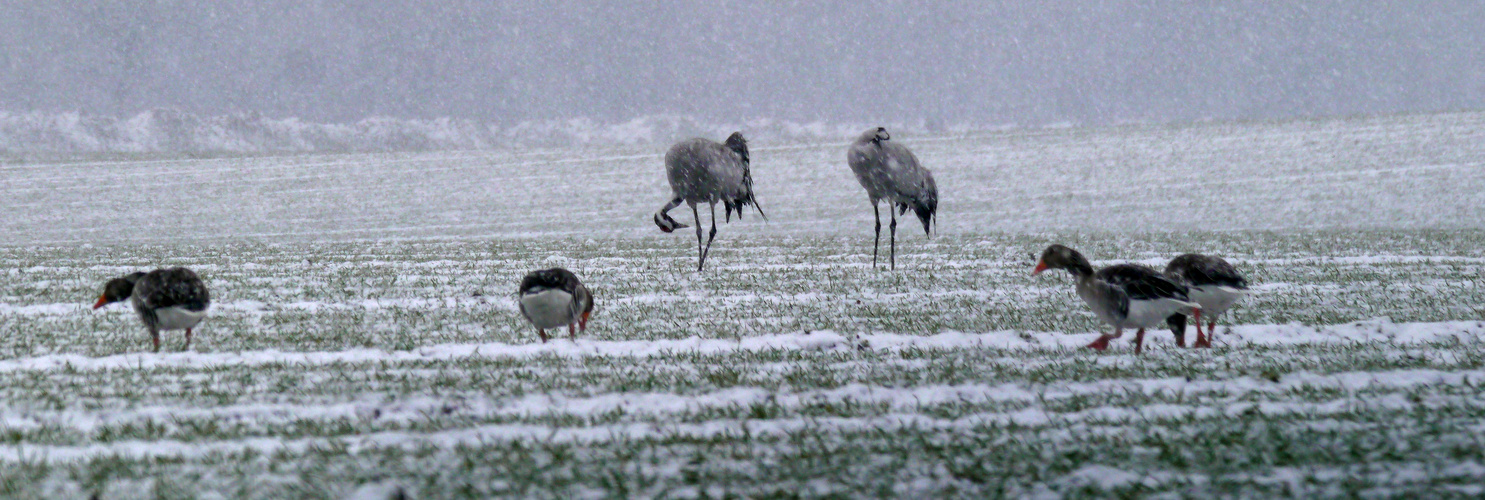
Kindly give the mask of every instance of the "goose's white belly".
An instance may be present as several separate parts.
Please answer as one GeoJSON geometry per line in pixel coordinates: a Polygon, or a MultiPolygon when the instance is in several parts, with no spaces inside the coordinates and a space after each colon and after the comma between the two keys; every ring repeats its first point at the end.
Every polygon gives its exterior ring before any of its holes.
{"type": "Polygon", "coordinates": [[[1201,304],[1203,317],[1215,318],[1230,308],[1245,295],[1244,291],[1227,287],[1212,285],[1190,287],[1190,297],[1192,301],[1201,304]]]}
{"type": "Polygon", "coordinates": [[[573,323],[576,318],[573,295],[559,289],[548,289],[537,293],[523,294],[520,299],[521,311],[537,328],[546,329],[569,325],[573,323]]]}
{"type": "Polygon", "coordinates": [[[1178,313],[1191,314],[1193,303],[1172,299],[1159,299],[1155,300],[1130,300],[1127,317],[1121,326],[1125,328],[1151,328],[1160,326],[1165,324],[1167,318],[1173,314],[1178,313]]]}
{"type": "Polygon", "coordinates": [[[192,328],[202,320],[205,315],[205,311],[191,311],[181,307],[167,307],[154,310],[155,315],[158,321],[158,328],[161,330],[175,330],[192,328]]]}

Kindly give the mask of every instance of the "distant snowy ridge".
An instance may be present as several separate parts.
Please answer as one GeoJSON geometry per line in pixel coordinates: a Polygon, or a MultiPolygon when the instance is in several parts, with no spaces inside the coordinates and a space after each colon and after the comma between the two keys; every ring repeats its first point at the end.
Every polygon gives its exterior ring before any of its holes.
{"type": "Polygon", "coordinates": [[[600,123],[587,118],[522,122],[511,127],[465,119],[404,119],[375,117],[348,124],[312,123],[293,118],[275,119],[251,112],[218,116],[199,116],[173,109],[153,109],[128,118],[67,113],[12,113],[0,111],[0,153],[33,152],[81,153],[185,153],[347,152],[522,149],[600,145],[666,145],[689,137],[710,137],[718,140],[739,129],[752,141],[785,142],[848,141],[870,126],[883,125],[910,132],[936,127],[893,124],[846,124],[806,123],[761,119],[735,124],[705,123],[689,117],[670,115],[645,116],[618,123],[600,123]]]}

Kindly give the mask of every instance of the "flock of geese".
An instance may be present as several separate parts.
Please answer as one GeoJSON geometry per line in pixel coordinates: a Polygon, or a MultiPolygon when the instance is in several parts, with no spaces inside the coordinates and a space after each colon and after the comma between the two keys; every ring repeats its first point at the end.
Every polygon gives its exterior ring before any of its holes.
{"type": "MultiPolygon", "coordinates": [[[[1113,333],[1104,334],[1087,346],[1101,352],[1126,329],[1136,329],[1135,354],[1141,353],[1145,330],[1164,324],[1171,328],[1179,347],[1184,347],[1188,314],[1194,318],[1197,338],[1191,347],[1210,347],[1217,318],[1249,292],[1246,279],[1225,260],[1191,253],[1173,259],[1163,273],[1142,265],[1120,264],[1094,270],[1088,260],[1073,248],[1055,244],[1046,248],[1034,269],[1033,276],[1050,269],[1067,270],[1075,279],[1075,290],[1099,318],[1113,327],[1113,333]],[[1206,334],[1201,330],[1203,314],[1209,322],[1206,334]]],[[[664,159],[672,197],[653,217],[654,223],[666,234],[688,226],[677,221],[667,213],[684,203],[693,211],[698,247],[698,272],[702,271],[716,235],[715,206],[722,202],[727,223],[735,212],[740,220],[749,205],[767,220],[754,195],[747,142],[739,131],[720,143],[700,138],[686,140],[671,146],[664,159]],[[711,227],[704,239],[698,204],[709,205],[711,227]]],[[[870,200],[876,217],[872,267],[878,262],[881,227],[879,203],[886,200],[890,215],[889,266],[895,270],[895,240],[898,216],[912,210],[929,236],[936,220],[937,190],[933,177],[906,146],[893,141],[885,128],[878,127],[862,133],[847,149],[847,162],[870,200]]],[[[210,292],[197,274],[183,267],[131,273],[108,281],[94,309],[128,299],[151,336],[155,352],[160,350],[160,330],[185,330],[185,349],[189,348],[193,328],[203,320],[210,303],[210,292]]],[[[567,327],[570,340],[585,328],[594,307],[594,297],[575,274],[561,267],[530,272],[522,279],[518,291],[519,312],[536,328],[543,343],[549,340],[546,330],[567,327]]]]}

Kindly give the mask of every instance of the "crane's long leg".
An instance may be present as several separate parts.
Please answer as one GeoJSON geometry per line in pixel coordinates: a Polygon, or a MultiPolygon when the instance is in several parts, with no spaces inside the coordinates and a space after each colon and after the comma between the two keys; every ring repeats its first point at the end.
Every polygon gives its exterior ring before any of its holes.
{"type": "Polygon", "coordinates": [[[1141,354],[1142,350],[1142,345],[1145,333],[1145,328],[1141,328],[1137,330],[1135,341],[1135,354],[1137,355],[1141,354]]]}
{"type": "MultiPolygon", "coordinates": [[[[701,271],[701,267],[709,253],[710,246],[712,245],[717,229],[715,223],[715,203],[710,205],[711,211],[711,228],[706,243],[705,250],[702,252],[701,259],[702,264],[699,264],[698,271],[701,271]]],[[[699,218],[697,222],[698,228],[698,238],[700,231],[699,218]]]]}
{"type": "Polygon", "coordinates": [[[154,327],[148,327],[152,338],[153,348],[154,352],[159,352],[160,348],[160,335],[158,329],[154,327]]]}
{"type": "Polygon", "coordinates": [[[875,235],[873,253],[873,267],[875,268],[877,264],[878,258],[881,225],[880,218],[879,207],[876,201],[873,201],[874,216],[875,222],[875,235]]]}
{"type": "Polygon", "coordinates": [[[192,328],[185,328],[185,344],[183,348],[185,350],[189,350],[189,346],[191,341],[192,335],[192,328]]]}
{"type": "Polygon", "coordinates": [[[697,238],[698,240],[698,254],[699,258],[698,271],[699,272],[703,269],[705,256],[703,250],[703,230],[699,218],[699,213],[695,204],[691,204],[691,208],[693,209],[693,216],[695,220],[697,238]]]}
{"type": "Polygon", "coordinates": [[[889,209],[889,215],[891,215],[890,230],[890,251],[891,269],[895,270],[895,233],[897,225],[896,212],[893,210],[889,209]]]}

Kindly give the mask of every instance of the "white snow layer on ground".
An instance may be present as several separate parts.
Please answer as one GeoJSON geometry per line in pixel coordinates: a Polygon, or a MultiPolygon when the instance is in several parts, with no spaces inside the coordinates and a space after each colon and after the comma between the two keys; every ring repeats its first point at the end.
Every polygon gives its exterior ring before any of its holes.
{"type": "MultiPolygon", "coordinates": [[[[1057,231],[1299,230],[1357,228],[1482,228],[1485,209],[1485,112],[1273,123],[920,133],[894,133],[934,175],[940,192],[936,231],[946,234],[1057,231]]],[[[0,211],[12,215],[0,221],[6,244],[149,243],[222,240],[303,241],[436,237],[660,237],[650,216],[671,197],[661,158],[669,142],[661,140],[566,149],[427,152],[108,161],[15,161],[0,165],[0,211]]],[[[803,143],[771,139],[762,133],[750,142],[756,197],[770,216],[766,223],[752,214],[719,230],[719,243],[743,235],[871,235],[872,214],[865,195],[845,163],[845,136],[803,143]]],[[[923,237],[913,223],[905,223],[898,240],[923,237]]],[[[693,134],[722,140],[725,130],[698,130],[693,134]]],[[[681,207],[673,216],[692,224],[690,211],[681,207]]]]}
{"type": "MultiPolygon", "coordinates": [[[[60,370],[90,371],[95,370],[177,368],[203,369],[226,366],[248,366],[272,364],[301,365],[448,360],[467,358],[527,358],[553,355],[570,357],[599,356],[642,357],[685,353],[708,354],[769,350],[886,349],[916,348],[931,349],[987,348],[1006,349],[1069,349],[1083,347],[1097,337],[1098,333],[1072,334],[1010,331],[983,333],[946,332],[927,336],[895,334],[866,334],[846,336],[828,331],[805,333],[786,333],[743,338],[738,340],[704,339],[609,341],[581,339],[575,342],[565,340],[539,344],[484,343],[435,345],[412,351],[389,351],[377,349],[355,349],[321,352],[289,352],[271,349],[258,351],[204,353],[192,352],[127,354],[94,358],[71,354],[63,354],[0,360],[0,373],[60,370]]],[[[1241,325],[1219,328],[1220,342],[1230,345],[1282,345],[1385,342],[1398,345],[1431,342],[1485,340],[1485,322],[1467,321],[1398,324],[1381,317],[1371,321],[1314,327],[1299,324],[1281,325],[1241,325]]],[[[1122,341],[1131,341],[1134,335],[1127,332],[1122,341]]]]}
{"type": "MultiPolygon", "coordinates": [[[[522,423],[483,425],[428,433],[385,431],[340,438],[277,439],[257,438],[215,441],[121,441],[78,446],[0,444],[0,460],[62,462],[106,455],[137,457],[198,457],[209,453],[308,449],[335,441],[355,448],[434,444],[439,447],[510,440],[537,440],[590,443],[621,439],[682,435],[699,437],[740,434],[781,434],[825,424],[835,432],[909,427],[952,430],[994,423],[1035,427],[1221,417],[1257,411],[1270,415],[1296,414],[1323,424],[1326,414],[1355,412],[1358,408],[1408,409],[1419,404],[1396,395],[1371,400],[1239,402],[1246,393],[1287,394],[1297,390],[1337,389],[1351,394],[1372,389],[1400,389],[1485,383],[1485,370],[1404,369],[1381,372],[1291,373],[1278,383],[1247,375],[1219,381],[1178,378],[1118,379],[1082,383],[1056,382],[1034,387],[1013,384],[928,385],[898,388],[852,384],[837,388],[772,391],[753,387],[736,387],[698,394],[627,392],[574,397],[555,394],[534,394],[516,398],[460,398],[460,411],[476,415],[569,415],[588,417],[620,410],[631,416],[653,416],[664,423],[666,415],[765,402],[787,408],[833,401],[884,406],[886,415],[866,417],[790,418],[749,421],[721,419],[700,423],[656,424],[636,421],[571,428],[522,423]],[[1080,412],[1052,414],[1034,404],[1071,397],[1133,391],[1139,394],[1181,394],[1192,403],[1095,408],[1080,412]],[[1034,406],[1012,412],[979,412],[947,420],[923,414],[920,410],[940,403],[1023,402],[1034,406]],[[1197,401],[1200,397],[1219,398],[1219,402],[1197,401]]],[[[950,332],[929,336],[874,334],[846,336],[830,332],[760,336],[737,341],[696,339],[644,341],[557,341],[542,345],[476,344],[439,345],[408,352],[358,349],[334,352],[285,352],[274,350],[233,353],[132,354],[92,358],[70,355],[54,355],[0,361],[0,373],[176,369],[203,370],[276,364],[291,366],[452,360],[472,358],[592,357],[666,357],[678,354],[721,354],[766,350],[809,350],[992,349],[1013,357],[1018,350],[1074,350],[1097,335],[1012,332],[966,333],[950,332]]],[[[250,404],[203,408],[148,404],[128,409],[68,410],[57,412],[0,412],[0,430],[57,425],[86,432],[102,424],[201,418],[251,420],[257,424],[346,417],[416,420],[451,404],[446,398],[418,397],[389,402],[368,400],[336,404],[250,404]]],[[[1396,324],[1384,319],[1315,328],[1299,325],[1243,325],[1224,330],[1218,340],[1237,349],[1259,345],[1385,344],[1400,349],[1423,344],[1485,341],[1485,321],[1396,324]]],[[[1139,363],[1128,349],[1098,358],[1099,363],[1139,363]]]]}
{"type": "MultiPolygon", "coordinates": [[[[759,447],[750,462],[720,458],[706,467],[762,468],[796,444],[745,439],[803,432],[861,450],[906,438],[967,440],[993,448],[1023,440],[1118,457],[1132,436],[1179,444],[1183,435],[1256,447],[1231,453],[1253,459],[1229,475],[1276,483],[1361,475],[1385,484],[1485,476],[1477,461],[1455,459],[1450,445],[1469,452],[1478,425],[1482,324],[1478,317],[1479,230],[1485,221],[1485,112],[1340,120],[897,134],[935,174],[940,190],[939,234],[927,241],[909,220],[898,237],[898,273],[874,272],[870,261],[871,209],[843,159],[847,131],[815,129],[821,143],[776,142],[753,130],[753,173],[769,222],[753,217],[721,227],[708,276],[693,275],[690,234],[661,235],[649,217],[669,196],[659,159],[677,123],[595,133],[590,124],[562,124],[585,148],[544,150],[493,147],[476,125],[364,123],[342,133],[289,123],[246,125],[288,128],[253,139],[304,151],[342,143],[463,151],[180,159],[43,160],[0,150],[0,242],[9,257],[0,312],[8,358],[0,361],[0,463],[76,463],[90,459],[184,457],[187,471],[234,451],[349,451],[373,462],[387,449],[500,446],[520,439],[582,444],[581,458],[665,436],[715,437],[759,447]],[[1099,263],[1138,261],[1157,266],[1180,250],[1226,254],[1255,278],[1256,293],[1219,333],[1214,351],[1175,349],[1163,331],[1143,358],[1132,355],[1130,332],[1104,355],[1079,349],[1093,338],[1096,323],[1061,276],[1030,281],[1033,253],[1050,237],[1079,239],[1099,263]],[[205,352],[111,354],[143,347],[136,317],[122,305],[96,313],[86,309],[103,280],[144,265],[191,265],[212,281],[217,316],[195,345],[205,352]],[[572,265],[607,291],[596,336],[535,346],[505,296],[528,268],[572,265]],[[1387,456],[1337,455],[1318,470],[1265,465],[1267,450],[1312,427],[1352,441],[1307,443],[1314,452],[1360,450],[1381,432],[1411,448],[1387,456]],[[1233,437],[1220,430],[1255,414],[1280,417],[1257,423],[1275,433],[1233,437]],[[1381,314],[1395,318],[1321,326],[1381,314]],[[1382,236],[1350,229],[1404,230],[1382,236]]],[[[257,151],[228,133],[198,136],[203,120],[153,112],[125,124],[63,123],[64,136],[0,136],[0,144],[76,141],[77,150],[147,152],[212,144],[257,151]]],[[[1034,486],[1201,485],[1207,472],[1168,459],[1152,469],[1137,462],[1079,463],[1034,486]]],[[[905,472],[899,496],[961,483],[927,467],[905,472]]],[[[660,482],[676,486],[683,464],[665,463],[660,482]]],[[[908,465],[933,460],[926,445],[901,456],[908,465]]],[[[261,471],[249,481],[300,480],[261,471]]],[[[720,139],[727,131],[698,127],[694,134],[720,139]]],[[[125,464],[139,474],[165,462],[125,464]]],[[[456,460],[418,462],[437,471],[456,460]]],[[[974,458],[958,449],[949,461],[974,458]]]]}

